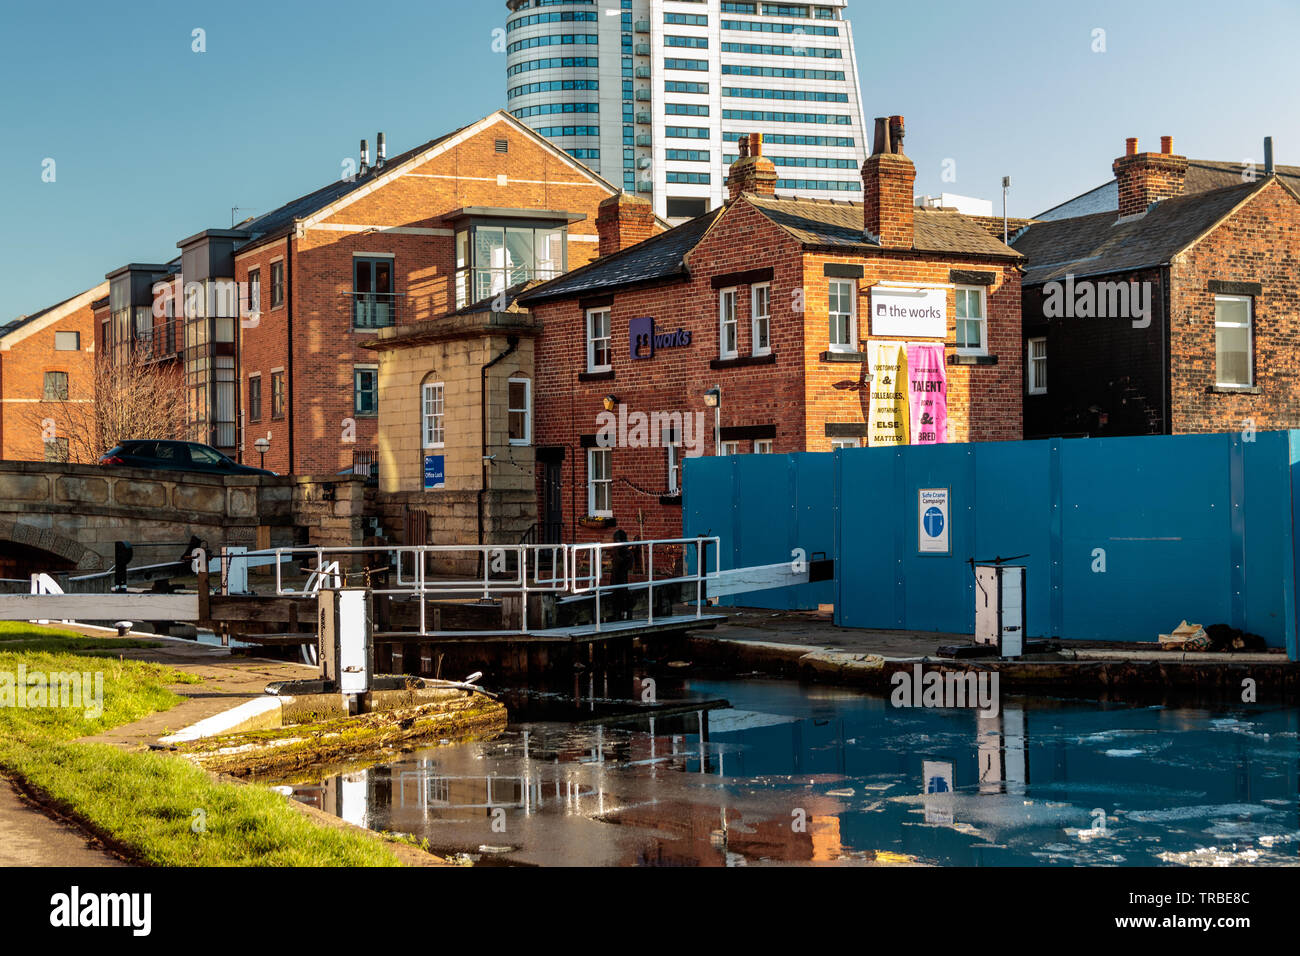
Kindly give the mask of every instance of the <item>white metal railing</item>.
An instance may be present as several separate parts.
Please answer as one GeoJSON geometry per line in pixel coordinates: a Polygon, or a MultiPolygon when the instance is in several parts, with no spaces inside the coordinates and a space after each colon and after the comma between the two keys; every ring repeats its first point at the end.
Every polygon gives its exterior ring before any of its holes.
{"type": "Polygon", "coordinates": [[[694,583],[696,587],[696,618],[702,616],[704,589],[708,576],[708,545],[713,545],[714,573],[720,570],[720,538],[699,536],[693,538],[660,539],[608,543],[598,542],[565,546],[572,549],[574,569],[570,589],[575,595],[590,593],[594,595],[593,625],[598,633],[601,629],[601,600],[603,594],[611,592],[628,592],[644,588],[647,593],[647,623],[654,624],[655,587],[694,583]],[[604,584],[604,554],[617,555],[621,549],[628,549],[630,559],[638,550],[645,549],[646,580],[604,584]],[[681,551],[682,574],[655,579],[655,550],[657,546],[662,551],[666,547],[681,551]],[[694,547],[694,573],[688,573],[687,549],[694,547]]]}
{"type": "Polygon", "coordinates": [[[602,607],[611,595],[646,590],[646,623],[654,624],[656,588],[695,584],[696,618],[702,616],[708,577],[720,571],[720,539],[715,536],[588,544],[442,545],[349,547],[284,547],[231,555],[228,560],[273,564],[276,596],[314,599],[322,586],[345,586],[349,575],[392,573],[396,581],[386,586],[368,586],[373,594],[418,598],[419,604],[419,637],[452,636],[460,632],[428,629],[428,600],[471,599],[490,601],[511,597],[519,599],[520,619],[517,630],[476,632],[501,636],[527,632],[529,595],[552,594],[560,598],[593,597],[593,629],[602,630],[602,607]],[[616,561],[626,561],[629,570],[638,550],[644,554],[645,579],[606,582],[607,570],[613,579],[616,561]],[[312,566],[304,568],[308,581],[302,588],[288,587],[283,566],[305,558],[313,559],[312,566]],[[666,566],[662,553],[670,548],[681,563],[681,572],[657,576],[666,566]],[[439,565],[475,566],[474,576],[439,573],[439,565]],[[364,567],[349,571],[346,564],[360,557],[364,567]],[[383,559],[377,567],[363,561],[368,556],[383,559]]]}

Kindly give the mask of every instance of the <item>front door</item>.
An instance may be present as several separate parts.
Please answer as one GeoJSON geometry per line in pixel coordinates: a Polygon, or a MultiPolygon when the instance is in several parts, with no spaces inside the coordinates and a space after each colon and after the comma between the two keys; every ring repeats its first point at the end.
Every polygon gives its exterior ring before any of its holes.
{"type": "Polygon", "coordinates": [[[561,544],[563,532],[562,499],[562,461],[548,461],[545,465],[543,488],[543,500],[544,508],[542,532],[542,543],[551,544],[561,544]]]}

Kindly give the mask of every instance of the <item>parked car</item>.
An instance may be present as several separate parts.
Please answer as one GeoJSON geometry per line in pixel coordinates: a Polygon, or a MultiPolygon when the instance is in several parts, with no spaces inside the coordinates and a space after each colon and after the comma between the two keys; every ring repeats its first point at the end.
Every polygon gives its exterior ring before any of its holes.
{"type": "Polygon", "coordinates": [[[220,474],[253,475],[275,475],[272,471],[239,464],[212,447],[195,442],[164,440],[132,440],[119,443],[100,458],[99,465],[145,469],[220,474]]]}

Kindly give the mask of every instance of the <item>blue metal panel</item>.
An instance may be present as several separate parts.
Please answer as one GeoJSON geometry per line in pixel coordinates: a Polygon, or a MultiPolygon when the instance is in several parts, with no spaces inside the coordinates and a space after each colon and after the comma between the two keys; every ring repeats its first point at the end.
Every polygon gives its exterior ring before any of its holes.
{"type": "Polygon", "coordinates": [[[891,516],[903,533],[901,544],[901,576],[907,584],[903,590],[904,617],[900,627],[928,631],[970,633],[974,624],[974,601],[970,588],[974,585],[968,560],[976,556],[975,497],[975,444],[952,444],[894,450],[903,479],[901,494],[892,501],[891,516]],[[949,555],[919,554],[919,491],[924,488],[949,490],[949,555]]]}
{"type": "Polygon", "coordinates": [[[843,449],[832,454],[840,471],[839,488],[840,540],[836,568],[840,583],[840,600],[836,606],[836,622],[842,626],[884,628],[902,627],[904,618],[900,561],[903,524],[895,519],[895,481],[902,482],[902,470],[894,464],[900,453],[893,449],[843,449]]]}
{"type": "Polygon", "coordinates": [[[1200,624],[1228,623],[1262,635],[1273,646],[1287,646],[1294,660],[1300,626],[1294,584],[1300,549],[1292,524],[1293,503],[1300,494],[1300,435],[1300,431],[1233,435],[1200,435],[844,450],[831,454],[700,459],[687,462],[684,532],[719,534],[734,567],[788,561],[792,548],[832,552],[838,575],[835,585],[808,585],[737,601],[769,607],[811,607],[834,600],[837,623],[846,626],[970,633],[973,628],[973,582],[968,561],[1026,554],[1029,636],[1150,641],[1185,618],[1200,624]],[[949,488],[951,555],[919,555],[917,497],[920,488],[949,488]]]}
{"type": "Polygon", "coordinates": [[[1205,624],[1229,621],[1229,476],[1224,435],[1075,440],[1062,443],[1062,498],[1064,505],[1064,638],[1151,641],[1184,619],[1205,624]]]}
{"type": "MultiPolygon", "coordinates": [[[[1053,533],[1053,502],[1060,490],[1053,486],[1052,443],[1039,441],[973,445],[975,466],[974,476],[975,498],[970,502],[977,535],[970,557],[982,562],[998,557],[1018,557],[1013,563],[1025,567],[1027,592],[1026,625],[1028,637],[1043,637],[1052,631],[1052,591],[1053,533]]],[[[975,594],[973,575],[968,565],[963,614],[967,624],[961,632],[973,634],[975,594]]]]}

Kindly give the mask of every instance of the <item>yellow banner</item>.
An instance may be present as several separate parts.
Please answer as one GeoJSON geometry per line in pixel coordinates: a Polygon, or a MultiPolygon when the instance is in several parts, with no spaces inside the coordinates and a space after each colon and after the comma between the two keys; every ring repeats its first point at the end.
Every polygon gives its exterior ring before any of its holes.
{"type": "Polygon", "coordinates": [[[906,346],[902,343],[870,343],[870,353],[872,374],[870,412],[870,419],[868,425],[869,447],[909,445],[909,431],[910,411],[907,389],[908,375],[906,346]]]}

